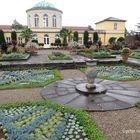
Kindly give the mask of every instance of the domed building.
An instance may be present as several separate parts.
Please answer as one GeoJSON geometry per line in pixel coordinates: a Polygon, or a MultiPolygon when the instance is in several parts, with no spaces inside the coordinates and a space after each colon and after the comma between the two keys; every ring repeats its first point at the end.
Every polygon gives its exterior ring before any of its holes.
{"type": "Polygon", "coordinates": [[[60,30],[62,29],[62,11],[56,8],[55,7],[53,4],[43,1],[41,1],[31,8],[26,11],[27,15],[27,24],[28,28],[30,28],[33,32],[33,39],[38,40],[39,43],[43,43],[45,48],[46,48],[50,47],[50,43],[55,42],[55,39],[59,37],[60,30]]]}
{"type": "MultiPolygon", "coordinates": [[[[73,32],[77,31],[78,33],[78,42],[83,45],[84,43],[84,31],[88,31],[89,35],[89,40],[93,41],[94,36],[93,35],[94,32],[98,32],[99,37],[102,41],[102,45],[107,45],[108,41],[111,37],[115,37],[117,39],[120,37],[125,37],[125,24],[126,20],[118,19],[119,18],[110,17],[96,23],[96,29],[94,29],[90,26],[85,27],[77,26],[62,26],[62,16],[63,12],[55,7],[54,5],[44,0],[44,1],[39,2],[36,4],[31,8],[27,10],[26,9],[27,17],[27,25],[33,32],[32,40],[37,40],[40,46],[41,47],[48,48],[52,47],[50,43],[55,43],[55,39],[60,38],[60,32],[62,28],[65,28],[73,31],[73,32]]],[[[12,41],[11,37],[12,27],[11,25],[0,25],[0,30],[1,28],[4,32],[6,43],[10,43],[12,41]]],[[[17,36],[17,40],[18,44],[26,43],[25,42],[25,40],[21,35],[22,30],[16,30],[17,36]]]]}

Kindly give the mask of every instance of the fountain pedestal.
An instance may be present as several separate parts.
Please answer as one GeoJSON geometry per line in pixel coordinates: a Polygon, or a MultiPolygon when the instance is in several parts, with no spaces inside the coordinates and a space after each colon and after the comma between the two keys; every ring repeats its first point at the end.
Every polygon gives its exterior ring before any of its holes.
{"type": "Polygon", "coordinates": [[[107,90],[106,91],[105,87],[99,84],[94,84],[95,88],[88,88],[86,87],[87,83],[83,83],[76,85],[76,90],[80,92],[79,93],[84,95],[87,96],[93,94],[91,95],[98,94],[105,94],[107,90]]]}
{"type": "Polygon", "coordinates": [[[95,83],[95,79],[97,75],[97,72],[95,67],[97,62],[97,61],[92,59],[92,60],[87,61],[87,63],[86,63],[88,67],[85,73],[87,79],[87,83],[83,83],[76,85],[76,90],[79,91],[80,94],[83,94],[87,96],[91,94],[105,94],[107,90],[106,91],[105,87],[99,84],[97,84],[95,83]]]}

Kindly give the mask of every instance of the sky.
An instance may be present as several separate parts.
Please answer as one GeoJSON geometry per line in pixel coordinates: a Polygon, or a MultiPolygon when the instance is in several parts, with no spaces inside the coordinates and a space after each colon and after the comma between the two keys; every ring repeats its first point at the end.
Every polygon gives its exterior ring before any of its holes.
{"type": "MultiPolygon", "coordinates": [[[[61,10],[63,11],[62,22],[62,26],[86,26],[91,25],[94,29],[95,27],[95,23],[109,17],[115,17],[121,19],[127,20],[126,25],[127,30],[136,30],[136,24],[140,22],[140,15],[137,13],[140,13],[140,7],[139,9],[140,4],[140,0],[44,0],[51,3],[55,5],[56,8],[61,10]]],[[[0,0],[0,25],[11,25],[15,19],[20,23],[23,25],[27,25],[27,17],[26,10],[32,8],[34,5],[43,0],[0,0]]]]}

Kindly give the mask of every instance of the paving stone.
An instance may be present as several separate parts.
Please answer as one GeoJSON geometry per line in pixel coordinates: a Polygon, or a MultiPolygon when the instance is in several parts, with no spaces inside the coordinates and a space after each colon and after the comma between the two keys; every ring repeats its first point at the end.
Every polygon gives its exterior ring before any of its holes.
{"type": "Polygon", "coordinates": [[[101,111],[114,110],[128,108],[134,106],[135,103],[140,100],[140,94],[138,90],[130,85],[130,87],[128,84],[124,84],[121,82],[114,81],[101,79],[96,79],[96,82],[100,83],[104,83],[107,90],[108,91],[104,94],[100,94],[94,95],[90,94],[89,96],[85,96],[83,95],[75,89],[75,85],[76,85],[79,83],[84,83],[86,82],[85,78],[74,78],[76,79],[71,79],[58,81],[52,84],[45,87],[41,93],[42,97],[47,99],[48,98],[52,101],[59,103],[66,104],[73,107],[82,108],[89,111],[101,111]]]}
{"type": "Polygon", "coordinates": [[[103,101],[104,103],[104,101],[107,102],[111,101],[115,101],[116,99],[112,97],[106,95],[105,97],[101,98],[103,101]]]}
{"type": "Polygon", "coordinates": [[[99,105],[102,107],[102,110],[106,110],[107,111],[117,109],[121,109],[121,107],[117,104],[114,102],[104,102],[99,105]]]}
{"type": "Polygon", "coordinates": [[[110,92],[116,94],[120,94],[126,96],[136,97],[140,98],[140,93],[138,91],[134,91],[130,90],[132,91],[124,90],[107,90],[110,92]]]}
{"type": "Polygon", "coordinates": [[[68,103],[66,104],[70,104],[68,105],[75,107],[82,108],[86,109],[86,107],[88,103],[87,97],[83,96],[79,94],[79,96],[75,98],[68,103]]]}
{"type": "Polygon", "coordinates": [[[51,100],[58,103],[66,104],[72,100],[74,98],[80,95],[78,94],[66,94],[68,95],[60,96],[55,97],[57,98],[52,98],[51,100]]]}
{"type": "Polygon", "coordinates": [[[109,96],[110,96],[124,102],[126,102],[132,105],[133,105],[140,100],[140,98],[138,98],[130,96],[125,96],[120,94],[108,93],[109,92],[105,93],[109,96]]]}

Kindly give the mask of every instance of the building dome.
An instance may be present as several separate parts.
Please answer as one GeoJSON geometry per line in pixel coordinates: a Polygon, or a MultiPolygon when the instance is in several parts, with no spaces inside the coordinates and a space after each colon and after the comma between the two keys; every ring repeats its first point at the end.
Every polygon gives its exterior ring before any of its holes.
{"type": "Polygon", "coordinates": [[[50,10],[57,11],[62,13],[62,11],[56,8],[55,7],[54,5],[48,2],[47,2],[44,0],[45,1],[41,1],[37,3],[31,8],[27,10],[26,11],[26,12],[36,10],[50,10]]]}
{"type": "Polygon", "coordinates": [[[55,8],[55,6],[54,5],[50,3],[45,1],[42,1],[37,3],[32,7],[35,8],[55,8]]]}

